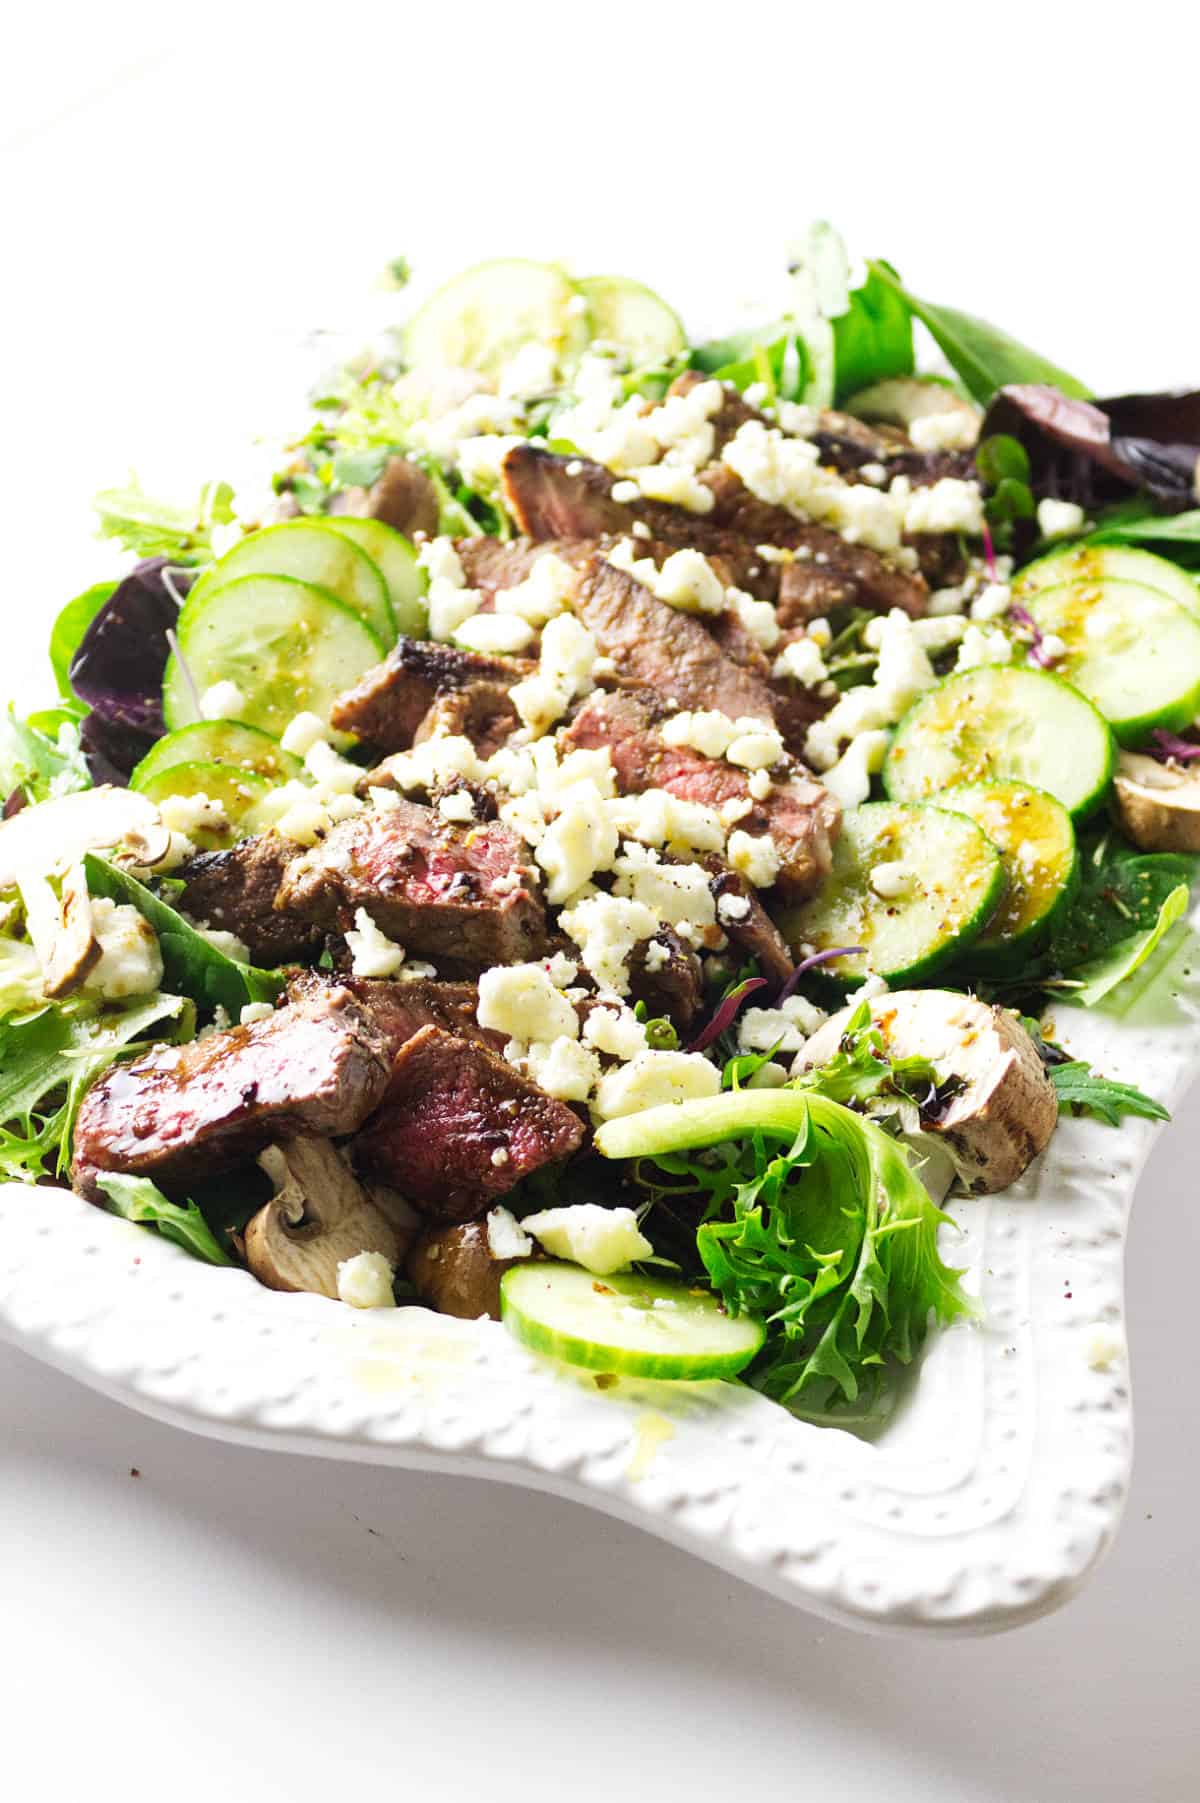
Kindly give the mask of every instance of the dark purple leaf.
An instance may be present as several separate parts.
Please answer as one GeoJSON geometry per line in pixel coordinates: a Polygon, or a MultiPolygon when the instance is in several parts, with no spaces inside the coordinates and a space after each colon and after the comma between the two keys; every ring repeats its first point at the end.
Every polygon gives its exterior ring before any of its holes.
{"type": "Polygon", "coordinates": [[[1200,744],[1183,738],[1164,729],[1155,729],[1151,734],[1154,744],[1148,754],[1163,762],[1174,760],[1180,762],[1188,762],[1200,759],[1200,744]]]}
{"type": "Polygon", "coordinates": [[[169,650],[167,636],[178,621],[178,597],[186,592],[195,574],[159,557],[143,561],[123,580],[92,621],[68,670],[71,687],[109,725],[127,727],[156,738],[163,732],[162,681],[169,650]]]}
{"type": "Polygon", "coordinates": [[[863,954],[867,949],[858,945],[839,948],[829,948],[811,954],[796,965],[780,991],[776,1001],[776,1007],[793,994],[802,976],[811,970],[837,957],[863,954]]]}
{"type": "Polygon", "coordinates": [[[80,724],[80,741],[89,772],[94,782],[125,786],[134,768],[146,754],[160,733],[146,732],[107,718],[97,708],[86,715],[80,724]]]}
{"type": "Polygon", "coordinates": [[[1029,455],[1035,495],[1075,500],[1086,508],[1129,497],[1131,491],[1143,490],[1170,512],[1196,504],[1200,450],[1200,391],[1121,396],[1091,402],[1070,398],[1051,386],[1027,384],[1001,388],[988,409],[980,435],[985,439],[1000,434],[1017,438],[1029,455]]]}
{"type": "Polygon", "coordinates": [[[750,995],[767,986],[767,980],[761,977],[747,978],[721,1000],[709,1021],[689,1046],[688,1051],[692,1053],[704,1051],[732,1024],[742,1004],[750,995]]]}

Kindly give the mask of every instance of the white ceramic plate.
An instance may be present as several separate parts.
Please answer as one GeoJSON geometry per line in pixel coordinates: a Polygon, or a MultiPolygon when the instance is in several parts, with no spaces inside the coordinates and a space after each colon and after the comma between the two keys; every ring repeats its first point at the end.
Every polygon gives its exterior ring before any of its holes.
{"type": "MultiPolygon", "coordinates": [[[[12,1185],[0,1189],[0,1335],[108,1395],[177,1426],[247,1445],[501,1479],[549,1491],[621,1516],[798,1605],[855,1627],[904,1631],[979,1632],[1012,1627],[1061,1604],[1076,1590],[1115,1535],[1128,1485],[1133,1425],[1123,1330],[1122,1263],[1129,1204],[1155,1128],[1134,1120],[1117,1129],[1071,1119],[1018,1187],[1002,1196],[951,1205],[964,1231],[945,1248],[982,1302],[983,1321],[936,1335],[894,1418],[873,1443],[804,1423],[738,1385],[622,1383],[611,1389],[527,1353],[495,1322],[462,1323],[415,1308],[362,1314],[318,1297],[272,1294],[243,1272],[205,1267],[153,1234],[110,1217],[60,1191],[12,1185]]],[[[1200,1049],[1200,950],[1191,931],[1170,941],[1106,1011],[1061,1011],[1058,1033],[1079,1056],[1177,1106],[1200,1049]]]]}

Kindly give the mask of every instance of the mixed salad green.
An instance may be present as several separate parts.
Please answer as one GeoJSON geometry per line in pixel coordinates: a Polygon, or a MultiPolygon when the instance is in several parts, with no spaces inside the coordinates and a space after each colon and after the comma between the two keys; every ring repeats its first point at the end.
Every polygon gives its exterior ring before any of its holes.
{"type": "MultiPolygon", "coordinates": [[[[821,225],[804,240],[763,322],[693,343],[672,308],[641,284],[512,259],[474,267],[432,295],[395,335],[325,381],[263,496],[210,480],[191,506],[166,505],[132,485],[97,497],[100,530],[139,560],[126,577],[69,599],[50,631],[55,705],[0,723],[0,1174],[33,1183],[68,1176],[83,1097],[118,1064],[140,1071],[151,1049],[256,1033],[291,1005],[288,975],[188,908],[194,863],[266,839],[312,858],[364,815],[415,795],[451,836],[498,816],[528,849],[560,951],[475,972],[479,1024],[514,1071],[587,1122],[584,1150],[482,1196],[470,1222],[390,1218],[373,1267],[312,1281],[352,1300],[434,1299],[416,1273],[464,1252],[490,1261],[491,1306],[529,1346],[603,1373],[679,1378],[739,1375],[796,1412],[851,1420],[876,1415],[929,1330],[973,1311],[938,1242],[947,1197],[1012,1183],[1064,1113],[1164,1119],[1160,1103],[1064,1052],[1046,1018],[1055,1000],[1100,1007],[1142,967],[1185,912],[1200,844],[1200,588],[1200,396],[1093,398],[1080,381],[981,319],[918,298],[882,260],[854,276],[838,235],[821,225]],[[624,778],[577,734],[581,712],[647,683],[612,654],[579,589],[583,542],[635,604],[718,635],[778,706],[773,718],[738,718],[667,688],[653,755],[686,767],[691,788],[624,778]],[[511,714],[502,744],[438,724],[397,746],[335,728],[330,718],[397,648],[428,642],[489,664],[511,714]],[[640,940],[674,948],[703,985],[705,1025],[631,995],[627,925],[641,909],[640,940]],[[517,453],[573,496],[591,480],[613,525],[574,532],[537,531],[515,481],[517,453]],[[801,883],[788,863],[783,806],[830,810],[828,867],[801,883]],[[493,592],[464,576],[477,540],[528,560],[493,592]],[[740,888],[735,906],[712,897],[713,860],[740,888]],[[795,967],[785,982],[762,947],[785,943],[795,967]],[[943,361],[919,375],[919,327],[943,361]]],[[[101,1172],[93,1198],[213,1263],[255,1263],[271,1170],[232,1170],[214,1194],[119,1167],[101,1172]]],[[[358,907],[292,965],[379,982],[440,981],[358,907]]]]}

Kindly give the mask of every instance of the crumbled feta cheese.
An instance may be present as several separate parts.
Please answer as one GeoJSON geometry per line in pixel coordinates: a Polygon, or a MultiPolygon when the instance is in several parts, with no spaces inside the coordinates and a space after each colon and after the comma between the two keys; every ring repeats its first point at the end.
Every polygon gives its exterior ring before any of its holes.
{"type": "Polygon", "coordinates": [[[206,689],[200,699],[200,711],[202,719],[208,721],[239,720],[246,705],[245,696],[236,683],[228,680],[221,680],[206,689]]]}
{"type": "Polygon", "coordinates": [[[329,729],[319,716],[309,710],[293,717],[282,734],[281,743],[283,750],[303,758],[317,742],[329,737],[329,729]]]}
{"type": "Polygon", "coordinates": [[[727,747],[725,755],[729,762],[742,768],[758,771],[768,770],[784,756],[783,738],[775,728],[763,730],[740,732],[727,747]]]}
{"type": "Polygon", "coordinates": [[[467,649],[486,655],[515,655],[527,649],[534,640],[535,632],[531,624],[516,613],[498,612],[474,612],[455,628],[452,636],[457,644],[467,649]]]}
{"type": "Polygon", "coordinates": [[[395,1306],[393,1288],[394,1270],[388,1259],[381,1252],[363,1251],[350,1258],[339,1262],[337,1269],[337,1287],[339,1299],[350,1306],[359,1309],[391,1308],[395,1306]]]}
{"type": "Polygon", "coordinates": [[[907,894],[913,886],[914,872],[900,860],[889,860],[877,864],[869,874],[869,883],[876,895],[885,900],[896,900],[907,894]]]}
{"type": "Polygon", "coordinates": [[[190,923],[198,934],[209,944],[225,956],[240,962],[249,964],[251,960],[249,949],[243,940],[234,932],[212,927],[206,922],[196,921],[190,923]]]}
{"type": "Polygon", "coordinates": [[[752,771],[747,783],[747,787],[750,795],[756,801],[764,801],[771,794],[773,786],[768,768],[759,768],[752,771]]]}
{"type": "Polygon", "coordinates": [[[756,888],[768,888],[774,883],[778,875],[781,861],[778,849],[770,835],[754,836],[739,829],[731,833],[728,844],[728,858],[731,866],[747,878],[756,888]]]}
{"type": "Polygon", "coordinates": [[[676,855],[724,850],[725,838],[720,813],[705,804],[683,800],[664,790],[648,789],[636,795],[616,797],[608,803],[608,814],[622,837],[634,839],[641,843],[667,849],[676,855]]]}
{"type": "Polygon", "coordinates": [[[822,780],[826,788],[835,795],[845,808],[855,808],[869,799],[871,784],[871,776],[881,771],[888,747],[889,737],[885,730],[864,731],[853,739],[838,761],[823,774],[822,780]]]}
{"type": "Polygon", "coordinates": [[[339,756],[328,743],[321,739],[312,744],[305,756],[304,762],[322,800],[327,800],[332,795],[343,795],[353,793],[362,777],[362,769],[350,761],[339,756]]]}
{"type": "Polygon", "coordinates": [[[533,1242],[511,1211],[500,1204],[490,1210],[486,1218],[486,1233],[489,1252],[492,1258],[502,1260],[526,1257],[532,1254],[533,1242]]]}
{"type": "Polygon", "coordinates": [[[453,542],[448,536],[439,536],[427,542],[419,551],[417,560],[419,565],[427,574],[430,582],[441,581],[452,587],[462,588],[466,586],[466,579],[462,564],[453,542]]]}
{"type": "MultiPolygon", "coordinates": [[[[942,478],[930,485],[913,489],[904,499],[904,529],[910,533],[951,533],[960,532],[975,536],[982,535],[984,521],[982,493],[977,483],[948,477],[942,478]]],[[[892,493],[896,493],[897,484],[893,484],[892,493]]]]}
{"type": "Polygon", "coordinates": [[[552,1042],[560,1037],[575,1039],[579,1037],[579,1021],[572,1003],[556,988],[543,964],[528,963],[489,969],[479,977],[477,1019],[480,1026],[528,1042],[552,1042]]]}
{"type": "Polygon", "coordinates": [[[1004,632],[997,628],[986,630],[972,623],[963,636],[955,666],[956,673],[992,664],[1004,665],[1010,662],[1013,654],[1013,643],[1004,632]]]}
{"type": "Polygon", "coordinates": [[[549,1043],[535,1041],[527,1047],[522,1061],[531,1077],[548,1094],[558,1100],[581,1102],[587,1101],[603,1074],[594,1050],[563,1034],[549,1043]]]}
{"type": "Polygon", "coordinates": [[[230,823],[221,803],[202,793],[189,795],[175,794],[165,796],[158,807],[163,823],[169,830],[194,837],[201,831],[223,832],[230,823]]]}
{"type": "Polygon", "coordinates": [[[1011,601],[1011,589],[1008,584],[996,582],[987,584],[972,601],[970,605],[970,616],[972,620],[983,623],[995,621],[1003,617],[1008,611],[1011,601]]]}
{"type": "Polygon", "coordinates": [[[717,918],[721,925],[728,926],[743,922],[749,917],[751,910],[751,901],[749,897],[732,893],[720,895],[717,905],[717,918]]]}
{"type": "Polygon", "coordinates": [[[1044,538],[1056,538],[1076,535],[1083,531],[1086,523],[1086,516],[1083,508],[1074,503],[1048,498],[1039,503],[1037,509],[1037,520],[1039,531],[1044,538]]]}
{"type": "Polygon", "coordinates": [[[963,406],[955,406],[943,412],[930,414],[911,420],[908,429],[910,440],[917,449],[927,454],[971,449],[978,441],[980,418],[963,406]]]}
{"type": "Polygon", "coordinates": [[[559,925],[580,948],[583,964],[601,987],[622,995],[629,991],[628,957],[637,943],[654,935],[660,923],[651,909],[640,901],[600,893],[583,899],[560,915],[559,925]]]}
{"type": "Polygon", "coordinates": [[[141,913],[133,905],[117,904],[106,898],[93,898],[91,902],[93,933],[101,948],[101,956],[88,975],[86,988],[110,1001],[151,993],[159,988],[163,975],[163,965],[157,937],[141,913]]]}
{"type": "Polygon", "coordinates": [[[590,1009],[584,1024],[582,1037],[585,1043],[600,1051],[624,1061],[629,1061],[647,1048],[646,1028],[626,1005],[619,1008],[598,1006],[590,1009]]]}
{"type": "Polygon", "coordinates": [[[737,587],[730,587],[726,592],[726,604],[728,609],[734,613],[742,625],[763,650],[769,652],[777,646],[781,633],[775,608],[769,601],[759,600],[737,587]]]}
{"type": "Polygon", "coordinates": [[[458,776],[468,781],[482,781],[487,773],[471,741],[463,735],[439,735],[414,744],[408,752],[395,754],[386,760],[383,767],[396,785],[405,791],[452,783],[458,776]]]}
{"type": "Polygon", "coordinates": [[[521,436],[514,434],[482,434],[461,440],[456,449],[456,460],[461,477],[467,486],[489,496],[500,488],[504,460],[511,450],[526,442],[521,436]]]}
{"type": "Polygon", "coordinates": [[[680,549],[666,558],[652,586],[657,597],[678,610],[711,615],[722,613],[725,607],[725,590],[705,556],[692,549],[680,549]]]}
{"type": "Polygon", "coordinates": [[[440,642],[449,642],[470,618],[477,614],[482,598],[480,592],[473,589],[453,586],[439,578],[430,582],[426,597],[430,638],[440,642]]]}
{"type": "Polygon", "coordinates": [[[631,1061],[605,1076],[598,1085],[593,1112],[599,1120],[617,1118],[661,1105],[714,1096],[720,1092],[721,1077],[716,1067],[700,1054],[648,1050],[640,1053],[631,1061]]]}
{"type": "Polygon", "coordinates": [[[661,729],[661,735],[667,745],[679,748],[691,748],[710,758],[722,758],[738,734],[738,727],[730,717],[718,710],[680,711],[666,720],[661,729]]]}
{"type": "Polygon", "coordinates": [[[1067,655],[1069,649],[1065,641],[1058,635],[1050,633],[1044,635],[1041,640],[1040,649],[1041,657],[1045,663],[1051,663],[1058,662],[1067,655]]]}
{"type": "Polygon", "coordinates": [[[785,646],[776,659],[773,668],[775,678],[788,677],[807,687],[815,687],[828,678],[829,673],[819,646],[811,635],[791,641],[785,646]]]}
{"type": "Polygon", "coordinates": [[[500,590],[495,597],[497,611],[515,613],[534,626],[543,626],[563,611],[572,593],[577,580],[577,574],[568,563],[554,552],[546,552],[537,558],[525,580],[509,589],[500,590]]]}
{"type": "Polygon", "coordinates": [[[684,923],[702,929],[715,923],[715,903],[710,886],[710,873],[700,864],[665,864],[656,850],[636,844],[627,844],[622,855],[615,860],[613,868],[618,874],[613,894],[630,898],[645,905],[662,921],[677,927],[684,923]]]}
{"type": "Polygon", "coordinates": [[[938,680],[920,638],[913,630],[914,622],[898,608],[871,626],[880,652],[874,683],[847,690],[827,715],[812,724],[806,738],[806,753],[812,766],[828,772],[838,761],[841,745],[862,733],[879,730],[898,721],[917,697],[938,680]]]}
{"type": "Polygon", "coordinates": [[[380,978],[394,975],[405,959],[405,951],[382,932],[366,909],[358,908],[355,913],[355,927],[345,933],[345,940],[352,954],[352,971],[355,976],[380,978]]]}
{"type": "Polygon", "coordinates": [[[537,1238],[547,1252],[580,1265],[597,1276],[606,1276],[627,1268],[631,1261],[652,1256],[653,1246],[640,1232],[634,1211],[628,1207],[608,1208],[595,1204],[575,1204],[525,1216],[522,1227],[537,1238]]]}
{"type": "Polygon", "coordinates": [[[710,513],[714,504],[713,492],[699,481],[690,468],[664,462],[635,471],[637,489],[644,498],[673,504],[700,515],[710,513]]]}
{"type": "Polygon", "coordinates": [[[239,1024],[244,1027],[252,1025],[272,1017],[275,1012],[273,1005],[267,1002],[257,1002],[244,1005],[240,1011],[239,1018],[239,1024]]]}
{"type": "Polygon", "coordinates": [[[501,367],[497,383],[500,396],[522,398],[542,395],[553,390],[557,382],[557,362],[553,350],[542,342],[530,339],[501,367]]]}
{"type": "Polygon", "coordinates": [[[475,818],[473,798],[467,789],[459,789],[440,797],[438,801],[438,812],[444,818],[451,821],[464,824],[472,822],[475,818]]]}
{"type": "Polygon", "coordinates": [[[536,861],[547,876],[546,895],[551,904],[560,905],[599,871],[611,868],[618,846],[618,835],[607,814],[603,799],[594,784],[577,784],[567,796],[559,813],[541,837],[535,853],[536,861]]]}

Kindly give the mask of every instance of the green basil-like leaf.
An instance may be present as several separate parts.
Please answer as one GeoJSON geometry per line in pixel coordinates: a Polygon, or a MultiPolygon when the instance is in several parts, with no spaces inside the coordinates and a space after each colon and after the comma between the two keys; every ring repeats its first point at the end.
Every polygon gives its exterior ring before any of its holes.
{"type": "Polygon", "coordinates": [[[1096,1074],[1084,1060],[1071,1060],[1048,1069],[1047,1073],[1056,1091],[1061,1111],[1086,1112],[1114,1127],[1127,1115],[1157,1120],[1169,1120],[1169,1111],[1160,1103],[1135,1087],[1119,1083],[1096,1074]]]}
{"type": "Polygon", "coordinates": [[[190,1201],[184,1205],[173,1204],[149,1179],[113,1172],[97,1173],[96,1182],[108,1198],[112,1212],[131,1222],[154,1226],[163,1237],[179,1245],[193,1256],[213,1265],[230,1266],[233,1262],[217,1241],[197,1205],[190,1201]]]}
{"type": "Polygon", "coordinates": [[[1186,884],[1180,884],[1171,891],[1162,903],[1154,924],[1119,943],[1110,952],[1077,967],[1073,975],[1078,984],[1072,991],[1071,999],[1084,1006],[1093,1006],[1131,975],[1151,956],[1167,932],[1186,913],[1190,891],[1186,884]]]}
{"type": "Polygon", "coordinates": [[[1070,374],[988,322],[964,312],[926,302],[908,291],[884,262],[871,262],[868,268],[894,291],[929,331],[950,364],[976,401],[986,406],[999,388],[1012,384],[1046,383],[1074,398],[1089,399],[1092,392],[1070,374]]]}
{"type": "Polygon", "coordinates": [[[176,911],[133,876],[91,852],[84,859],[89,892],[138,908],[158,936],[167,987],[186,995],[211,1014],[220,1005],[236,1021],[244,1005],[275,1000],[284,986],[284,978],[277,972],[265,971],[236,961],[214,947],[176,911]]]}
{"type": "Polygon", "coordinates": [[[865,283],[849,293],[847,310],[833,319],[835,363],[835,399],[840,402],[856,392],[884,380],[912,374],[915,366],[911,314],[904,297],[871,267],[865,283]]]}

